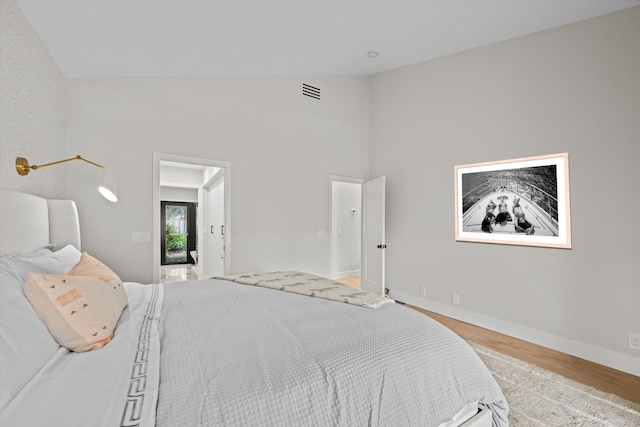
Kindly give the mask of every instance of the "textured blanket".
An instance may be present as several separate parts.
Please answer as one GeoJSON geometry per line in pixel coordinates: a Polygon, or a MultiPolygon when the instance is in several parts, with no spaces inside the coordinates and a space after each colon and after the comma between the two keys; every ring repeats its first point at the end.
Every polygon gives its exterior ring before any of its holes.
{"type": "Polygon", "coordinates": [[[160,327],[162,346],[160,369],[161,375],[156,427],[195,426],[343,427],[364,426],[437,426],[449,420],[465,405],[475,402],[492,410],[494,426],[507,427],[507,405],[501,392],[488,370],[468,344],[436,321],[400,304],[386,304],[374,311],[346,304],[222,280],[203,280],[165,285],[160,327]]]}
{"type": "Polygon", "coordinates": [[[387,303],[394,303],[391,299],[345,285],[333,280],[306,273],[292,271],[284,271],[280,272],[257,273],[222,276],[215,277],[215,279],[228,280],[243,284],[263,287],[291,292],[308,296],[321,298],[371,308],[377,308],[387,303]]]}

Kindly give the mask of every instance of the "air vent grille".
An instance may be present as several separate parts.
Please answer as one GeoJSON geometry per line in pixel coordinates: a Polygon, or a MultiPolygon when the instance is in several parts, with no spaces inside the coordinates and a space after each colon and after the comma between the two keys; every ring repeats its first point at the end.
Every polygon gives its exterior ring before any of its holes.
{"type": "Polygon", "coordinates": [[[315,87],[306,83],[302,83],[302,95],[316,100],[321,102],[321,89],[317,87],[315,87]]]}

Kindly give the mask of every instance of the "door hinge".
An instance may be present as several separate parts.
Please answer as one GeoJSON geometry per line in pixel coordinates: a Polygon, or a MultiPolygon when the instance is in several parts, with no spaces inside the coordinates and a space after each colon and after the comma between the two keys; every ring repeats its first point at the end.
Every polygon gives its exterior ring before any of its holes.
{"type": "Polygon", "coordinates": [[[380,244],[376,246],[378,247],[376,248],[382,249],[386,249],[387,245],[385,244],[380,244]]]}

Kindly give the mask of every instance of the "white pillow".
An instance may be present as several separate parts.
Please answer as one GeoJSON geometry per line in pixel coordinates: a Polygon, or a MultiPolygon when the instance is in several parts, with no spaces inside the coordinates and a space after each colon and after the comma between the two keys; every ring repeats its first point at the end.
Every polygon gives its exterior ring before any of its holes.
{"type": "Polygon", "coordinates": [[[9,258],[13,259],[18,258],[33,258],[49,254],[53,252],[55,248],[55,244],[51,244],[41,247],[29,252],[23,253],[19,253],[0,255],[0,259],[5,259],[9,258]]]}
{"type": "Polygon", "coordinates": [[[66,273],[80,260],[81,252],[72,245],[68,245],[63,248],[55,252],[48,251],[41,249],[29,254],[17,255],[8,255],[2,257],[12,269],[17,278],[21,279],[23,285],[29,272],[34,272],[48,274],[62,274],[66,273]]]}
{"type": "Polygon", "coordinates": [[[0,256],[0,376],[2,383],[0,390],[0,412],[38,371],[60,348],[38,316],[24,294],[24,283],[29,272],[52,273],[67,273],[80,259],[80,252],[72,246],[68,246],[56,252],[42,248],[27,254],[0,256]]]}

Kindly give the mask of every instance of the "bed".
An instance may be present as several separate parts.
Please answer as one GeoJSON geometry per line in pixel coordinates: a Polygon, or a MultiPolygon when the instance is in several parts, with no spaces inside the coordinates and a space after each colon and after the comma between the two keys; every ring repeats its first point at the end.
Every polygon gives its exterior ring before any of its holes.
{"type": "Polygon", "coordinates": [[[113,338],[99,350],[75,352],[59,345],[25,296],[25,282],[31,277],[68,277],[82,261],[78,215],[73,201],[53,201],[22,193],[0,190],[0,407],[0,425],[31,426],[334,426],[507,426],[508,405],[498,385],[475,353],[461,338],[433,320],[400,304],[388,303],[374,309],[316,297],[218,279],[181,282],[167,285],[122,282],[127,299],[114,327],[113,338]]]}

